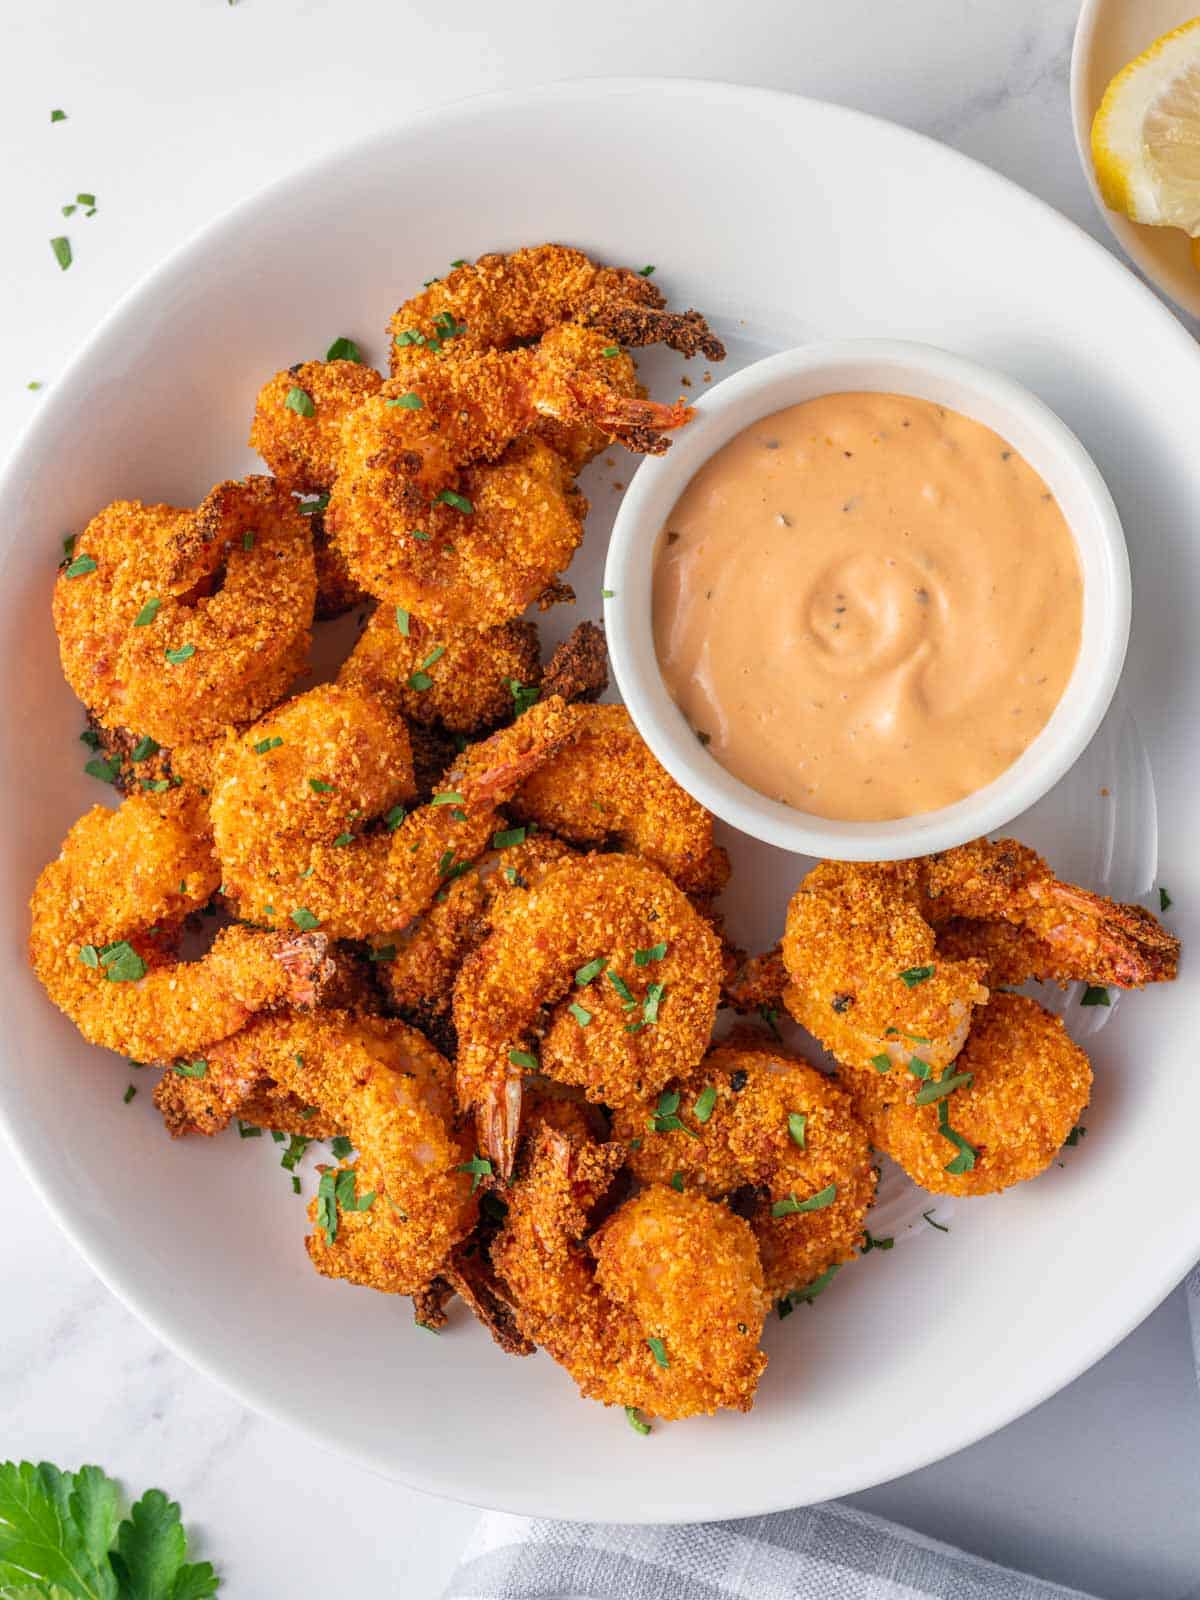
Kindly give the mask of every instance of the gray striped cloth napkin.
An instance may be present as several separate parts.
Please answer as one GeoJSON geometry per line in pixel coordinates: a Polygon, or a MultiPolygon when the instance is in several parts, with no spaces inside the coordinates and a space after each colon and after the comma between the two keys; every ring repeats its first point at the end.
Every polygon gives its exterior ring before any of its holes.
{"type": "Polygon", "coordinates": [[[482,1517],[443,1600],[1090,1600],[1081,1593],[998,1566],[836,1502],[823,1505],[741,1521],[680,1526],[596,1525],[528,1519],[491,1513],[482,1517]]]}

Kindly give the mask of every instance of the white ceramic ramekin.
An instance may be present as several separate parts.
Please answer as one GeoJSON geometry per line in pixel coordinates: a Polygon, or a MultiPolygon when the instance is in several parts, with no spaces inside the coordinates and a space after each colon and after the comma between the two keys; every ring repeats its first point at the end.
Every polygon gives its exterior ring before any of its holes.
{"type": "Polygon", "coordinates": [[[1001,827],[1043,796],[1077,759],[1095,732],[1113,696],[1123,664],[1130,623],[1131,589],[1127,550],[1115,505],[1094,462],[1064,423],[1028,390],[972,362],[930,346],[894,341],[856,340],[814,344],[766,358],[716,386],[697,403],[695,419],[676,436],[669,453],[641,464],[620,506],[607,555],[604,610],[609,652],[620,691],[642,736],[669,773],[714,814],[752,836],[797,853],[851,860],[898,859],[947,848],[1001,827]],[[1045,727],[1014,764],[987,786],[951,806],[896,821],[850,822],[815,817],[762,795],[726,771],[701,745],[666,689],[656,658],[652,628],[652,575],[661,529],[684,488],[704,461],[750,424],[774,412],[824,394],[851,391],[893,392],[943,404],[997,431],[1035,468],[1055,495],[1074,536],[1083,577],[1083,625],[1079,657],[1063,697],[1045,727]]]}

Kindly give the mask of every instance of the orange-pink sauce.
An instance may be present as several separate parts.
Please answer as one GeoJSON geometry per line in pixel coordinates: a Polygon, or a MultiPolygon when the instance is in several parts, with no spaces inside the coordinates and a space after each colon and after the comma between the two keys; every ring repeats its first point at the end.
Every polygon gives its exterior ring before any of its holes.
{"type": "Polygon", "coordinates": [[[688,485],[662,531],[656,559],[652,613],[657,656],[669,690],[712,756],[752,788],[808,813],[845,820],[895,820],[948,805],[981,788],[1012,764],[1048,721],[1071,676],[1079,650],[1084,594],[1074,541],[1060,509],[1038,473],[995,432],[945,407],[896,394],[842,393],[823,396],[757,421],[714,455],[688,485]]]}

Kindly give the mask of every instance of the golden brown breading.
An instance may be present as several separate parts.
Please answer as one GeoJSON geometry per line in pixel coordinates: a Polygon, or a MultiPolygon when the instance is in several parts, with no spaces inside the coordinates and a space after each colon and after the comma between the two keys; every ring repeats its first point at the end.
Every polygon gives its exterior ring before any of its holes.
{"type": "Polygon", "coordinates": [[[478,1216],[476,1184],[467,1168],[473,1156],[469,1140],[453,1126],[452,1068],[420,1034],[400,1022],[322,1011],[306,1018],[278,1018],[271,1029],[256,1030],[256,1045],[267,1077],[318,1108],[349,1138],[359,1153],[356,1163],[326,1174],[309,1214],[317,1226],[307,1241],[310,1258],[321,1273],[390,1293],[411,1294],[424,1288],[437,1274],[456,1243],[470,1233],[478,1216]],[[349,1187],[356,1205],[345,1204],[337,1177],[352,1171],[349,1187]]]}
{"type": "Polygon", "coordinates": [[[744,1221],[703,1197],[653,1186],[619,1208],[585,1247],[588,1212],[605,1190],[621,1158],[620,1147],[577,1140],[543,1127],[511,1192],[507,1220],[492,1249],[492,1260],[510,1294],[521,1330],[569,1371],[585,1396],[671,1419],[727,1407],[747,1411],[766,1359],[758,1348],[766,1299],[754,1236],[744,1221]]]}
{"type": "Polygon", "coordinates": [[[593,622],[586,620],[577,625],[571,633],[555,650],[542,675],[542,692],[546,695],[557,694],[569,703],[591,702],[608,688],[607,650],[603,628],[593,622]]]}
{"type": "Polygon", "coordinates": [[[898,1162],[915,1182],[932,1193],[975,1195],[996,1192],[1041,1173],[1054,1158],[1088,1102],[1092,1074],[1087,1056],[1069,1037],[1062,1022],[1027,997],[999,992],[977,1012],[967,1041],[957,1060],[946,1070],[946,1081],[957,1085],[934,1103],[916,1105],[918,1095],[936,1086],[934,1076],[921,1080],[897,1065],[885,1074],[849,1068],[841,1075],[875,1146],[898,1162]]]}
{"type": "MultiPolygon", "coordinates": [[[[1046,862],[1032,849],[1011,838],[993,842],[981,839],[920,861],[925,916],[935,924],[954,918],[1013,924],[1029,936],[1024,946],[1025,976],[1066,982],[1074,980],[1126,988],[1175,979],[1180,945],[1148,910],[1135,904],[1121,904],[1055,878],[1046,862]]],[[[1008,971],[1019,971],[1012,939],[1003,943],[1004,960],[1008,971]]]]}
{"type": "Polygon", "coordinates": [[[317,589],[315,609],[315,620],[332,620],[359,606],[367,604],[370,598],[352,577],[341,553],[333,544],[326,529],[323,514],[317,513],[308,516],[312,530],[317,589]]]}
{"type": "Polygon", "coordinates": [[[276,374],[259,390],[249,442],[284,487],[299,494],[313,494],[331,489],[340,467],[341,431],[344,419],[366,399],[379,393],[383,380],[378,372],[364,364],[346,360],[304,362],[276,374]]]}
{"type": "Polygon", "coordinates": [[[500,903],[493,932],[464,962],[455,986],[454,1019],[459,1041],[457,1080],[460,1105],[478,1112],[481,1144],[503,1178],[511,1172],[519,1119],[522,1075],[528,1068],[544,1008],[554,1008],[541,1036],[540,1063],[546,1075],[583,1088],[589,1099],[613,1105],[642,1100],[674,1076],[685,1076],[704,1054],[715,1016],[721,973],[720,946],[710,926],[663,872],[640,858],[613,854],[571,858],[552,868],[533,887],[500,903]]]}
{"type": "Polygon", "coordinates": [[[472,509],[467,514],[456,504],[420,502],[419,508],[401,515],[393,503],[394,486],[375,482],[374,460],[378,440],[369,415],[354,432],[350,447],[351,473],[332,499],[326,518],[338,551],[356,582],[389,606],[398,605],[435,625],[484,628],[499,625],[519,616],[569,564],[581,540],[588,505],[562,458],[541,440],[528,437],[518,439],[497,462],[464,469],[455,490],[472,509]],[[354,478],[355,463],[361,463],[363,480],[354,478]]]}
{"type": "Polygon", "coordinates": [[[537,629],[531,622],[513,621],[483,630],[422,622],[403,610],[384,605],[376,609],[338,676],[338,684],[369,696],[414,724],[438,724],[452,733],[473,734],[511,720],[517,692],[541,681],[537,629]]]}
{"type": "Polygon", "coordinates": [[[789,905],[782,950],[790,981],[783,997],[790,1013],[843,1064],[872,1071],[875,1057],[888,1057],[901,1066],[915,1052],[937,1072],[955,1058],[965,1041],[975,1007],[987,1002],[983,962],[938,960],[933,931],[921,912],[920,862],[841,863],[825,861],[809,872],[789,905]]]}
{"type": "Polygon", "coordinates": [[[227,885],[248,914],[269,925],[320,926],[330,937],[357,939],[402,928],[432,902],[439,891],[485,849],[500,823],[497,809],[526,774],[574,732],[576,713],[555,698],[538,704],[512,726],[465,750],[445,774],[446,789],[407,815],[394,796],[405,773],[402,726],[377,705],[330,684],[297,699],[247,732],[223,758],[211,801],[214,833],[227,885]],[[382,831],[356,832],[383,805],[388,806],[382,831]]]}
{"type": "Polygon", "coordinates": [[[720,891],[729,876],[728,856],[713,840],[713,817],[660,766],[636,729],[626,709],[620,705],[592,705],[581,708],[581,732],[526,781],[508,807],[516,817],[537,823],[578,844],[614,842],[656,864],[689,894],[708,895],[720,891]]]}
{"type": "Polygon", "coordinates": [[[145,1062],[195,1056],[210,1044],[237,1031],[257,1012],[284,1004],[312,1004],[332,969],[320,934],[262,934],[243,927],[224,928],[205,957],[188,963],[174,960],[174,941],[183,918],[205,905],[220,881],[202,801],[188,789],[127,797],[116,811],[95,806],[71,827],[58,857],[40,874],[31,902],[30,961],[52,1001],[74,1021],[88,1040],[145,1062]]]}
{"type": "Polygon", "coordinates": [[[73,560],[60,571],[52,602],[63,668],[69,683],[101,724],[134,729],[166,747],[213,738],[228,724],[248,722],[278,700],[305,661],[317,588],[310,530],[291,497],[269,479],[256,477],[218,485],[196,511],[116,501],[93,519],[75,543],[73,560]]]}
{"type": "Polygon", "coordinates": [[[758,1241],[768,1295],[775,1299],[812,1282],[829,1267],[855,1258],[862,1242],[864,1218],[874,1198],[876,1181],[867,1135],[844,1089],[808,1064],[756,1035],[740,1034],[711,1052],[688,1080],[668,1083],[666,1104],[676,1108],[665,1116],[657,1115],[658,1101],[614,1113],[613,1136],[626,1143],[629,1169],[643,1182],[672,1183],[717,1200],[747,1186],[757,1191],[747,1215],[758,1241]],[[772,1204],[802,1203],[821,1197],[819,1208],[772,1215],[772,1204]]]}

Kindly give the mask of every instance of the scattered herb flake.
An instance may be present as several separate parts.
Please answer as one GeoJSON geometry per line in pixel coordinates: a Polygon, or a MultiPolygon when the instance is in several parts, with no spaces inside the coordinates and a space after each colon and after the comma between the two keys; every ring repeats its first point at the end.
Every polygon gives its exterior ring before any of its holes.
{"type": "Polygon", "coordinates": [[[577,969],[574,976],[576,985],[587,986],[607,968],[607,959],[598,957],[577,969]]]}
{"type": "Polygon", "coordinates": [[[443,489],[436,495],[436,500],[449,506],[465,515],[473,514],[474,507],[471,501],[465,497],[449,489],[443,489]]]}
{"type": "Polygon", "coordinates": [[[410,638],[410,613],[398,605],[395,609],[395,619],[398,630],[403,637],[410,638]]]}
{"type": "Polygon", "coordinates": [[[535,1056],[525,1051],[513,1048],[508,1051],[508,1059],[510,1063],[528,1071],[535,1071],[539,1068],[535,1056]]]}
{"type": "Polygon", "coordinates": [[[385,402],[388,407],[410,410],[424,409],[424,402],[416,393],[410,392],[401,396],[390,398],[385,402]]]}
{"type": "Polygon", "coordinates": [[[802,1150],[806,1148],[806,1136],[807,1114],[792,1112],[787,1117],[789,1133],[794,1143],[802,1150]]]}
{"type": "Polygon", "coordinates": [[[907,987],[911,989],[932,977],[937,969],[932,965],[909,968],[899,973],[898,977],[907,987]]]}
{"type": "Polygon", "coordinates": [[[243,1121],[239,1117],[236,1121],[239,1137],[243,1139],[259,1138],[262,1134],[262,1128],[243,1121]]]}
{"type": "Polygon", "coordinates": [[[1087,985],[1080,1001],[1081,1006],[1087,1007],[1102,1006],[1107,1007],[1111,1006],[1111,999],[1107,986],[1087,985]]]}
{"type": "Polygon", "coordinates": [[[407,814],[406,808],[400,805],[395,805],[387,812],[384,819],[386,828],[390,832],[395,832],[403,822],[407,814]]]}
{"type": "Polygon", "coordinates": [[[308,784],[313,793],[322,794],[333,792],[334,785],[326,781],[314,778],[309,778],[308,784]]]}
{"type": "Polygon", "coordinates": [[[815,1211],[826,1208],[835,1202],[837,1195],[837,1184],[831,1184],[803,1201],[797,1201],[794,1194],[774,1203],[771,1209],[773,1217],[778,1218],[795,1214],[815,1211]]]}
{"type": "Polygon", "coordinates": [[[885,1053],[881,1052],[871,1058],[871,1063],[879,1073],[887,1073],[890,1069],[893,1063],[891,1057],[885,1053]]]}
{"type": "Polygon", "coordinates": [[[928,1062],[914,1055],[910,1057],[906,1069],[914,1076],[922,1080],[930,1079],[932,1068],[928,1062]]]}
{"type": "Polygon", "coordinates": [[[948,1225],[944,1225],[934,1220],[932,1207],[929,1211],[922,1213],[923,1219],[932,1227],[940,1231],[947,1232],[951,1231],[948,1225]]]}
{"type": "Polygon", "coordinates": [[[668,947],[666,941],[649,948],[636,950],[634,956],[635,965],[639,967],[646,967],[650,962],[661,960],[666,955],[668,947]]]}
{"type": "Polygon", "coordinates": [[[492,842],[493,848],[504,849],[520,845],[526,840],[528,830],[525,826],[499,831],[493,835],[492,842]]]}
{"type": "Polygon", "coordinates": [[[155,597],[147,601],[134,620],[134,626],[139,627],[149,626],[154,620],[162,604],[162,599],[155,597]]]}
{"type": "Polygon", "coordinates": [[[363,360],[361,350],[353,340],[344,336],[339,336],[330,344],[325,357],[326,361],[344,360],[360,364],[363,360]]]}
{"type": "Polygon", "coordinates": [[[260,741],[253,746],[254,753],[260,755],[267,753],[271,750],[282,746],[283,742],[282,738],[278,736],[273,736],[260,741]]]}
{"type": "Polygon", "coordinates": [[[330,1147],[334,1157],[340,1161],[346,1160],[351,1154],[353,1150],[353,1145],[351,1140],[345,1136],[340,1135],[334,1137],[330,1142],[330,1147]]]}
{"type": "Polygon", "coordinates": [[[693,1106],[693,1115],[696,1121],[703,1125],[710,1121],[717,1099],[717,1091],[715,1086],[707,1085],[697,1097],[693,1106]]]}
{"type": "Polygon", "coordinates": [[[636,1407],[632,1406],[625,1406],[624,1409],[626,1418],[631,1428],[640,1435],[645,1436],[650,1435],[652,1430],[649,1424],[640,1416],[636,1407]]]}
{"type": "Polygon", "coordinates": [[[1080,1139],[1086,1136],[1087,1130],[1084,1125],[1077,1125],[1071,1129],[1064,1142],[1064,1147],[1074,1147],[1079,1144],[1080,1139]]]}
{"type": "Polygon", "coordinates": [[[310,395],[303,389],[297,386],[292,386],[289,390],[284,403],[285,407],[299,415],[307,418],[313,416],[315,412],[315,405],[310,395]]]}
{"type": "Polygon", "coordinates": [[[658,1336],[649,1336],[646,1340],[656,1363],[661,1368],[669,1368],[669,1362],[664,1341],[658,1336]]]}
{"type": "Polygon", "coordinates": [[[310,931],[319,927],[319,920],[307,908],[301,907],[291,912],[290,917],[294,924],[303,931],[310,931]]]}
{"type": "Polygon", "coordinates": [[[514,704],[514,715],[518,718],[536,703],[540,695],[540,687],[522,685],[519,681],[513,678],[508,678],[504,680],[512,695],[514,704]]]}
{"type": "Polygon", "coordinates": [[[1169,910],[1173,902],[1168,892],[1164,886],[1159,887],[1160,912],[1164,913],[1169,910]]]}
{"type": "Polygon", "coordinates": [[[120,774],[121,765],[119,757],[115,756],[109,758],[95,757],[85,763],[84,771],[88,775],[96,778],[103,782],[115,784],[120,774]]]}
{"type": "Polygon", "coordinates": [[[197,648],[191,643],[187,643],[175,649],[165,648],[165,659],[172,664],[182,664],[193,657],[197,648]]]}
{"type": "Polygon", "coordinates": [[[137,1091],[133,1084],[129,1084],[124,1092],[123,1099],[123,1104],[129,1104],[136,1095],[137,1091]]]}
{"type": "Polygon", "coordinates": [[[864,1243],[859,1253],[864,1255],[874,1250],[891,1250],[894,1246],[894,1237],[890,1236],[877,1238],[871,1234],[869,1230],[864,1229],[864,1243]]]}
{"type": "Polygon", "coordinates": [[[67,120],[67,115],[64,110],[57,108],[51,111],[50,116],[50,120],[52,124],[67,120]]]}
{"type": "Polygon", "coordinates": [[[187,1078],[204,1078],[207,1073],[207,1060],[196,1060],[191,1062],[182,1061],[175,1063],[173,1069],[177,1075],[187,1078]]]}
{"type": "Polygon", "coordinates": [[[472,1174],[472,1180],[471,1193],[474,1194],[483,1178],[492,1176],[493,1168],[490,1160],[479,1155],[475,1155],[470,1161],[458,1165],[455,1170],[472,1174]]]}
{"type": "Polygon", "coordinates": [[[84,553],[76,557],[65,569],[65,577],[72,579],[91,573],[97,569],[97,562],[91,555],[84,553]]]}
{"type": "Polygon", "coordinates": [[[57,236],[50,239],[51,248],[61,270],[67,270],[72,263],[72,249],[68,238],[64,236],[57,236]]]}
{"type": "Polygon", "coordinates": [[[649,277],[655,272],[656,268],[653,264],[648,264],[639,269],[639,275],[645,277],[649,277]]]}
{"type": "Polygon", "coordinates": [[[925,1084],[915,1095],[915,1104],[919,1106],[927,1105],[941,1100],[962,1086],[970,1087],[973,1082],[973,1074],[969,1072],[952,1073],[948,1066],[939,1079],[925,1084]]]}
{"type": "Polygon", "coordinates": [[[131,762],[140,762],[158,753],[162,747],[150,736],[143,736],[132,749],[130,753],[131,762]]]}
{"type": "Polygon", "coordinates": [[[587,1027],[590,1023],[592,1019],[592,1013],[588,1011],[576,1002],[572,1002],[568,1008],[571,1014],[575,1019],[580,1027],[587,1027]]]}

